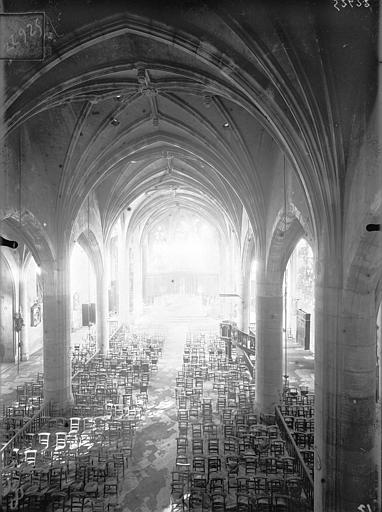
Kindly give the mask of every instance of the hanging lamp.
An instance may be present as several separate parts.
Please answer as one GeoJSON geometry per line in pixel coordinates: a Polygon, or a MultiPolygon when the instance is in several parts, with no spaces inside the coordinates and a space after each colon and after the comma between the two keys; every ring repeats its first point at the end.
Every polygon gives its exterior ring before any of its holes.
{"type": "MultiPolygon", "coordinates": [[[[21,332],[24,325],[24,320],[22,316],[21,301],[22,283],[21,285],[22,275],[22,271],[23,257],[24,253],[19,248],[18,261],[18,310],[14,316],[14,329],[17,335],[17,345],[16,349],[17,357],[17,373],[19,376],[21,354],[22,346],[22,339],[21,332]]],[[[19,226],[20,234],[22,231],[22,217],[21,213],[22,201],[22,193],[21,189],[22,185],[22,173],[21,150],[21,127],[19,133],[18,169],[19,173],[18,180],[19,191],[18,192],[19,226]]]]}
{"type": "MultiPolygon", "coordinates": [[[[88,292],[88,342],[90,342],[91,336],[91,309],[90,288],[90,254],[88,254],[88,266],[87,270],[88,292]]],[[[88,195],[87,208],[87,235],[89,247],[90,250],[90,195],[88,195]]]]}
{"type": "MultiPolygon", "coordinates": [[[[288,381],[289,377],[288,372],[288,347],[287,324],[287,304],[288,290],[287,269],[285,266],[284,279],[284,324],[283,328],[284,340],[284,376],[283,374],[284,382],[284,391],[288,386],[288,381]]],[[[283,170],[283,182],[284,204],[284,261],[286,261],[287,252],[287,248],[285,244],[287,227],[287,202],[286,179],[286,161],[284,153],[283,170]]]]}

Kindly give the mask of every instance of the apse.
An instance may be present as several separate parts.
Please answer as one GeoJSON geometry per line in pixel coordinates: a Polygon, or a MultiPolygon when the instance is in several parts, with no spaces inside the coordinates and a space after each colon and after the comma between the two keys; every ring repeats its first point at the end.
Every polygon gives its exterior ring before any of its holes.
{"type": "Polygon", "coordinates": [[[206,308],[216,301],[218,295],[221,265],[219,247],[219,236],[216,228],[199,214],[190,212],[178,206],[168,211],[166,216],[147,230],[143,241],[144,273],[144,300],[146,304],[157,304],[172,303],[175,307],[191,297],[194,303],[206,308]]]}

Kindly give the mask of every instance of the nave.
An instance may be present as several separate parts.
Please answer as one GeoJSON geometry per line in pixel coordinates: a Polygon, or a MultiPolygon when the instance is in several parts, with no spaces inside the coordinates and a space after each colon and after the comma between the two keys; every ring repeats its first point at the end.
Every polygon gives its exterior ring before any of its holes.
{"type": "MultiPolygon", "coordinates": [[[[258,417],[251,408],[254,403],[254,384],[238,348],[233,348],[232,361],[228,362],[225,353],[226,341],[220,337],[216,324],[203,320],[205,324],[174,322],[146,330],[141,325],[135,333],[121,327],[110,339],[110,358],[97,358],[97,354],[90,356],[80,370],[78,346],[74,346],[71,359],[77,371],[73,371],[73,388],[75,403],[69,415],[62,417],[60,412],[37,407],[38,397],[32,395],[42,389],[32,379],[43,381],[42,372],[35,373],[36,361],[29,361],[21,364],[19,377],[28,377],[23,386],[19,384],[8,397],[14,400],[3,405],[2,425],[9,425],[18,416],[21,433],[3,448],[2,503],[4,510],[90,511],[107,510],[139,511],[214,510],[310,510],[295,465],[275,464],[275,455],[288,462],[287,443],[281,440],[273,419],[268,419],[271,425],[258,424],[258,417]],[[298,500],[287,495],[286,481],[297,483],[298,500]],[[269,448],[260,453],[257,447],[263,444],[269,448]],[[20,420],[20,411],[24,411],[24,417],[20,420]]],[[[2,370],[2,380],[10,381],[17,376],[15,366],[2,370]]],[[[290,377],[294,390],[304,383],[298,371],[292,371],[290,377]]],[[[301,350],[291,345],[290,352],[295,364],[302,361],[301,350]]],[[[89,357],[89,347],[83,346],[82,351],[89,357]]]]}

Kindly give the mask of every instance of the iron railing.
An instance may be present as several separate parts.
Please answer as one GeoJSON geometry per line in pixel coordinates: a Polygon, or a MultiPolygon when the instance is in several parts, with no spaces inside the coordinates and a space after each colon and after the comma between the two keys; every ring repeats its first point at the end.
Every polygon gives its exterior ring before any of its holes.
{"type": "Polygon", "coordinates": [[[247,351],[253,354],[255,353],[255,338],[256,337],[251,334],[249,334],[237,329],[236,331],[236,335],[237,343],[238,347],[247,351]]]}
{"type": "Polygon", "coordinates": [[[14,449],[24,445],[27,442],[27,433],[35,433],[39,431],[42,425],[46,423],[51,416],[51,403],[48,402],[41,407],[33,416],[0,450],[1,467],[3,467],[11,462],[14,449]]]}
{"type": "Polygon", "coordinates": [[[313,507],[314,497],[314,482],[310,471],[306,464],[296,443],[288,427],[278,406],[275,406],[275,421],[281,432],[281,435],[285,442],[288,453],[295,459],[296,469],[301,479],[303,488],[307,499],[311,506],[313,507]]]}
{"type": "Polygon", "coordinates": [[[250,357],[245,350],[243,353],[248,370],[250,373],[252,379],[254,379],[255,375],[255,363],[250,357]]]}
{"type": "Polygon", "coordinates": [[[255,377],[255,337],[240,330],[236,329],[235,334],[237,345],[242,351],[244,356],[247,367],[251,375],[252,379],[255,377]]]}

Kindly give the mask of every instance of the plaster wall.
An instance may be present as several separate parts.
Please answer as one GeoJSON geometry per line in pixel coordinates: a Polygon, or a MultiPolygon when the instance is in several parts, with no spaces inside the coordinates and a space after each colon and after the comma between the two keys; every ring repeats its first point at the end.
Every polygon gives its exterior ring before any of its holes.
{"type": "Polygon", "coordinates": [[[37,283],[36,266],[32,260],[26,273],[27,283],[27,310],[24,314],[25,329],[29,329],[27,334],[29,354],[30,355],[43,347],[43,324],[42,320],[37,326],[31,326],[31,311],[30,309],[37,297],[37,283]]]}
{"type": "Polygon", "coordinates": [[[15,303],[14,302],[14,288],[13,279],[9,268],[4,259],[0,256],[0,281],[1,285],[0,294],[0,358],[1,362],[15,362],[14,336],[13,329],[13,319],[15,303]]]}

